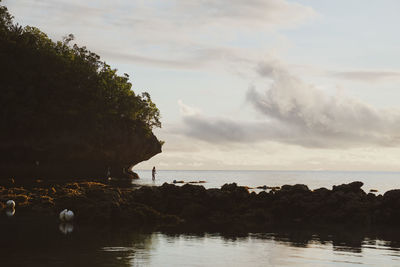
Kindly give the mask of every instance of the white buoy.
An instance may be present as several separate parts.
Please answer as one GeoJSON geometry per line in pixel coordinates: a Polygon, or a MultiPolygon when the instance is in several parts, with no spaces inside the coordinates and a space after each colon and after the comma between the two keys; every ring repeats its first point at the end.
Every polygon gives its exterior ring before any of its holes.
{"type": "Polygon", "coordinates": [[[14,209],[15,207],[15,202],[12,200],[8,200],[6,203],[7,208],[14,209]]]}
{"type": "Polygon", "coordinates": [[[59,217],[59,218],[61,221],[65,221],[65,214],[67,211],[67,209],[64,209],[64,210],[60,212],[59,217]]]}
{"type": "Polygon", "coordinates": [[[65,214],[65,221],[69,222],[73,220],[74,218],[74,213],[70,210],[68,210],[65,214]]]}
{"type": "Polygon", "coordinates": [[[74,217],[74,213],[70,210],[64,209],[64,210],[60,212],[59,216],[60,220],[64,222],[68,222],[72,221],[74,217]]]}

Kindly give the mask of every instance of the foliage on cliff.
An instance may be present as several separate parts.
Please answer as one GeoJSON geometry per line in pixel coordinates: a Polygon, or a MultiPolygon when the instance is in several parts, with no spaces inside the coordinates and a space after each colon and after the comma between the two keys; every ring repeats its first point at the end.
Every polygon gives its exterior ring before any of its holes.
{"type": "Polygon", "coordinates": [[[151,132],[154,127],[161,127],[159,111],[148,93],[136,94],[132,90],[128,75],[119,76],[116,70],[100,60],[99,56],[85,48],[71,43],[75,37],[71,34],[54,43],[47,35],[36,28],[29,26],[23,27],[13,22],[13,18],[8,12],[6,7],[0,5],[0,116],[1,126],[0,137],[2,141],[0,145],[1,158],[10,161],[27,161],[32,162],[64,153],[58,160],[81,159],[97,157],[98,161],[119,162],[123,161],[128,164],[129,159],[121,159],[130,153],[123,153],[123,149],[132,149],[135,142],[135,149],[141,149],[144,156],[132,160],[136,163],[160,152],[160,143],[151,132]],[[138,142],[147,143],[154,142],[152,151],[138,146],[138,142]]]}

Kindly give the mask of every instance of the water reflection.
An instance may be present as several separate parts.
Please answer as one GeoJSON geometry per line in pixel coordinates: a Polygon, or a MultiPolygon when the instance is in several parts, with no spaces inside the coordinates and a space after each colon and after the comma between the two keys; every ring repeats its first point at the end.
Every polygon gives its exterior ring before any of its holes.
{"type": "Polygon", "coordinates": [[[72,223],[61,223],[60,225],[59,223],[59,228],[60,232],[66,235],[67,234],[71,234],[73,231],[74,227],[72,223]]]}
{"type": "Polygon", "coordinates": [[[6,213],[7,217],[11,217],[14,216],[15,212],[15,209],[13,208],[7,208],[5,212],[5,215],[6,213]]]}
{"type": "Polygon", "coordinates": [[[183,233],[156,231],[141,231],[127,227],[116,226],[103,228],[99,227],[67,224],[58,224],[57,218],[53,219],[49,218],[33,222],[16,216],[11,219],[5,216],[0,218],[0,252],[1,266],[135,266],[139,265],[152,266],[224,266],[228,265],[243,266],[266,266],[270,265],[283,266],[348,266],[359,264],[365,264],[369,266],[391,266],[400,265],[400,232],[386,229],[373,232],[365,232],[356,230],[342,229],[323,231],[294,230],[280,229],[270,233],[254,234],[248,234],[239,236],[214,233],[183,233]]]}

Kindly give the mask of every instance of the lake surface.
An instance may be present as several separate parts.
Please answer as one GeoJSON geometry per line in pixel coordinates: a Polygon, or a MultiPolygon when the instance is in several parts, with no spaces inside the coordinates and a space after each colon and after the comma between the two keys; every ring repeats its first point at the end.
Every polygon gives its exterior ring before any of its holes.
{"type": "Polygon", "coordinates": [[[150,170],[133,170],[138,173],[141,179],[134,182],[136,183],[148,185],[162,185],[164,182],[171,183],[175,180],[182,180],[186,182],[195,181],[207,181],[202,185],[208,188],[220,188],[223,184],[235,182],[239,185],[253,187],[265,185],[270,186],[280,186],[286,184],[304,184],[308,185],[310,189],[314,189],[324,187],[331,189],[333,185],[348,183],[355,181],[361,181],[364,183],[363,190],[368,193],[370,189],[376,189],[381,194],[391,189],[400,188],[400,172],[377,172],[333,171],[225,171],[183,171],[157,170],[156,179],[153,183],[150,170]]]}
{"type": "Polygon", "coordinates": [[[369,236],[355,232],[338,232],[321,234],[309,232],[256,233],[235,237],[212,233],[192,234],[183,234],[169,233],[158,231],[148,232],[126,227],[108,227],[104,228],[74,225],[69,227],[69,234],[55,219],[50,219],[34,221],[24,219],[16,212],[15,217],[0,216],[0,266],[108,266],[112,267],[135,266],[361,266],[400,266],[400,235],[389,233],[378,238],[374,235],[369,236]]]}

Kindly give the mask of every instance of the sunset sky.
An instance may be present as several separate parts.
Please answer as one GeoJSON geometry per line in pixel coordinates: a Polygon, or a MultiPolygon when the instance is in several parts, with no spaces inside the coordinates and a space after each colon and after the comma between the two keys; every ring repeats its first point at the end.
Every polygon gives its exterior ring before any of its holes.
{"type": "Polygon", "coordinates": [[[246,169],[283,170],[367,170],[400,171],[400,37],[398,33],[400,1],[337,0],[333,1],[309,0],[296,1],[278,0],[158,0],[95,0],[4,0],[3,3],[15,17],[15,22],[38,27],[54,40],[59,40],[67,34],[74,33],[78,45],[85,45],[122,74],[129,73],[135,92],[148,91],[161,111],[163,127],[154,131],[158,137],[166,142],[162,153],[138,165],[137,169],[148,169],[154,165],[160,169],[246,169]]]}

